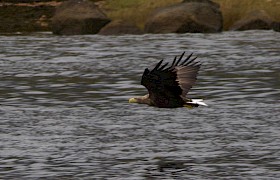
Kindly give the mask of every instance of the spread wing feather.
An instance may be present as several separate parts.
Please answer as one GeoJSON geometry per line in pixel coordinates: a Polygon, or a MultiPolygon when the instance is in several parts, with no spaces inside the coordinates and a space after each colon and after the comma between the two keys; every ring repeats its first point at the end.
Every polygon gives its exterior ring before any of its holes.
{"type": "Polygon", "coordinates": [[[195,61],[196,57],[191,60],[192,54],[191,54],[183,61],[184,51],[179,58],[175,57],[170,67],[168,62],[162,65],[163,60],[159,61],[155,67],[152,70],[146,69],[145,70],[142,77],[141,84],[146,87],[149,93],[150,98],[155,104],[166,103],[172,101],[177,101],[181,100],[181,98],[186,96],[188,92],[195,83],[198,72],[201,64],[197,61],[195,61]]]}

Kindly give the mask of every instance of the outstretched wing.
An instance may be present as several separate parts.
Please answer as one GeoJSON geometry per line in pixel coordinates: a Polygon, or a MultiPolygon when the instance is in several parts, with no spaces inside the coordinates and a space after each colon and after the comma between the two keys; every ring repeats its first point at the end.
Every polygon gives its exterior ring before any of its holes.
{"type": "MultiPolygon", "coordinates": [[[[190,54],[180,65],[175,67],[176,72],[177,76],[177,79],[176,79],[179,84],[179,85],[182,90],[182,95],[184,98],[195,83],[197,79],[198,72],[200,68],[201,64],[199,61],[195,61],[197,57],[195,57],[191,59],[192,54],[190,54]]],[[[183,53],[180,58],[180,59],[183,57],[184,53],[183,53]]]]}
{"type": "Polygon", "coordinates": [[[186,95],[195,82],[200,66],[199,62],[195,61],[196,57],[191,60],[192,53],[187,58],[183,60],[184,52],[179,58],[175,57],[171,65],[168,63],[163,64],[163,59],[150,71],[149,69],[145,69],[142,77],[141,84],[146,87],[149,93],[151,100],[156,101],[160,101],[163,103],[166,101],[170,101],[170,99],[177,100],[175,99],[180,99],[186,95]]]}

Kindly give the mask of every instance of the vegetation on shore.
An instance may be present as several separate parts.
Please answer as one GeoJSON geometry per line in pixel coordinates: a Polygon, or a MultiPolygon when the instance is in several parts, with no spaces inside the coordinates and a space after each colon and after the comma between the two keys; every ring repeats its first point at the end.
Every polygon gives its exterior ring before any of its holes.
{"type": "Polygon", "coordinates": [[[52,17],[55,11],[55,7],[53,6],[34,6],[36,7],[28,6],[20,6],[10,5],[8,6],[0,6],[0,32],[8,33],[11,32],[23,32],[44,31],[49,31],[50,18],[52,17]]]}
{"type": "MultiPolygon", "coordinates": [[[[182,0],[159,0],[155,1],[145,0],[105,0],[102,6],[109,18],[114,19],[123,19],[130,22],[134,23],[141,28],[143,28],[146,20],[149,16],[149,15],[155,8],[162,7],[182,2],[182,0]]],[[[211,0],[219,4],[220,4],[220,8],[222,12],[224,19],[224,29],[227,30],[231,25],[242,17],[247,13],[254,10],[263,10],[267,12],[271,17],[280,22],[280,0],[211,0]]]]}
{"type": "Polygon", "coordinates": [[[263,10],[275,20],[280,22],[280,1],[278,0],[212,0],[215,2],[219,4],[220,4],[220,8],[222,12],[224,20],[224,29],[226,30],[235,22],[243,17],[248,13],[252,11],[259,10],[263,10]]]}

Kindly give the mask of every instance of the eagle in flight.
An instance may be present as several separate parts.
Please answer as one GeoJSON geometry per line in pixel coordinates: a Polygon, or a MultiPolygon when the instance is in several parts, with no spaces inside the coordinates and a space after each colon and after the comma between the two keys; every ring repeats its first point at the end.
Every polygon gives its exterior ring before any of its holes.
{"type": "Polygon", "coordinates": [[[201,65],[200,61],[195,61],[196,57],[192,58],[192,53],[184,59],[184,51],[181,56],[177,59],[177,55],[170,66],[168,62],[162,65],[163,60],[159,61],[154,68],[150,70],[146,68],[142,76],[141,85],[145,86],[149,93],[146,96],[130,98],[128,103],[134,103],[147,104],[151,106],[155,106],[161,108],[169,108],[186,107],[190,108],[199,106],[200,105],[207,106],[202,99],[190,99],[186,97],[187,94],[192,87],[195,83],[197,79],[197,75],[201,65]]]}

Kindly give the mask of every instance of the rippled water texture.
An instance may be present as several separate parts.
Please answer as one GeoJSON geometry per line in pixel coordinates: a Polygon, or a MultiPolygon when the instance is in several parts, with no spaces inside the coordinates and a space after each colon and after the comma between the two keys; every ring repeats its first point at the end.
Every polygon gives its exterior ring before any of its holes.
{"type": "Polygon", "coordinates": [[[0,137],[0,179],[37,179],[41,178],[54,179],[164,179],[278,179],[280,175],[280,57],[280,34],[272,31],[249,31],[245,32],[227,32],[220,34],[183,34],[124,36],[99,36],[95,35],[77,36],[54,36],[48,33],[21,35],[0,35],[0,137]],[[149,67],[161,59],[172,60],[175,55],[179,55],[183,51],[194,52],[203,64],[196,85],[189,95],[193,98],[204,98],[210,106],[193,109],[180,108],[172,109],[163,109],[128,103],[128,97],[143,95],[147,92],[139,83],[144,68],[149,67]]]}

